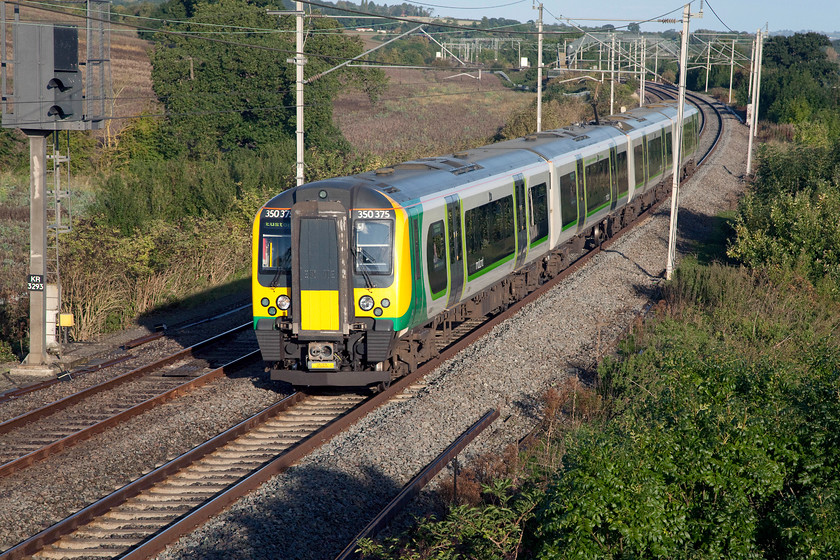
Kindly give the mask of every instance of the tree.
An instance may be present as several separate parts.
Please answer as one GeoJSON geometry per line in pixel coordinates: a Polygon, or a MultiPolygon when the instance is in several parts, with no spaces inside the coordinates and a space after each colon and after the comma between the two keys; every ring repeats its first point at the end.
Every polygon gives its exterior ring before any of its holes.
{"type": "MultiPolygon", "coordinates": [[[[294,34],[286,32],[294,28],[293,16],[269,16],[264,8],[243,0],[221,0],[215,3],[194,4],[194,14],[187,24],[177,26],[178,34],[159,34],[151,57],[153,88],[167,109],[169,125],[162,152],[169,157],[183,153],[196,158],[207,158],[219,152],[242,148],[255,149],[290,141],[295,132],[295,66],[286,60],[294,56],[294,34]]],[[[332,120],[332,99],[342,85],[342,76],[348,76],[349,69],[329,74],[306,85],[306,143],[324,150],[347,149],[348,145],[332,120]]],[[[314,76],[361,52],[361,41],[338,33],[313,33],[308,36],[306,46],[307,57],[306,76],[314,76]]],[[[337,29],[337,24],[328,19],[314,19],[310,24],[314,30],[337,29]]]]}
{"type": "Polygon", "coordinates": [[[628,24],[627,28],[629,32],[634,33],[640,33],[640,27],[639,23],[632,23],[628,24]]]}
{"type": "MultiPolygon", "coordinates": [[[[837,65],[828,59],[827,50],[831,44],[827,37],[817,33],[809,32],[788,37],[778,36],[772,37],[765,43],[764,50],[760,109],[762,118],[768,118],[773,121],[796,123],[811,119],[819,111],[836,106],[837,102],[834,92],[840,83],[840,73],[837,65]]],[[[743,103],[747,96],[745,83],[739,89],[739,97],[743,103]]]]}

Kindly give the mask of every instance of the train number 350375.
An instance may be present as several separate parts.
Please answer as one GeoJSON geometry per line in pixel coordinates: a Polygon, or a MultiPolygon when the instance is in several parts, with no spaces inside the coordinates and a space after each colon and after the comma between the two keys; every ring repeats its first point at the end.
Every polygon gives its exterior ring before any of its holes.
{"type": "Polygon", "coordinates": [[[386,219],[392,217],[392,212],[388,210],[357,210],[355,218],[360,219],[386,219]]]}

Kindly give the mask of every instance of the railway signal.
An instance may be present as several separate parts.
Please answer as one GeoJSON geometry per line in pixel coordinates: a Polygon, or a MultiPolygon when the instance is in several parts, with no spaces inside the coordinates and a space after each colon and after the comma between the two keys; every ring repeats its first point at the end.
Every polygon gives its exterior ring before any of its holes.
{"type": "Polygon", "coordinates": [[[74,25],[45,23],[34,20],[20,2],[0,1],[0,86],[2,97],[2,127],[20,129],[28,136],[30,148],[30,255],[28,288],[30,297],[29,352],[22,367],[14,372],[32,376],[52,377],[55,373],[49,365],[54,359],[48,352],[50,345],[56,344],[56,319],[61,310],[61,293],[58,269],[58,236],[69,228],[61,223],[61,198],[69,195],[69,191],[60,187],[58,164],[69,162],[69,157],[63,158],[57,153],[51,154],[55,183],[53,192],[47,190],[47,136],[65,130],[89,130],[102,128],[104,122],[106,91],[110,93],[110,65],[108,29],[110,6],[109,0],[88,0],[84,20],[86,55],[84,62],[80,62],[78,28],[74,25]],[[49,223],[48,196],[55,199],[54,223],[49,223]],[[7,27],[11,27],[11,58],[8,47],[7,27]],[[12,80],[8,80],[7,70],[12,67],[12,80]],[[48,245],[49,235],[55,241],[48,245]],[[12,16],[6,13],[12,6],[12,16]]]}

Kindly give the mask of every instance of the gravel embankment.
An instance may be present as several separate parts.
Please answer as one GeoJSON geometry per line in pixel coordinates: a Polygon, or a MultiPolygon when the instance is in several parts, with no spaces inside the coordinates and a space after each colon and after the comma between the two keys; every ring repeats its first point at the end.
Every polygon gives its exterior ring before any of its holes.
{"type": "MultiPolygon", "coordinates": [[[[539,419],[539,398],[545,389],[581,367],[591,367],[655,296],[665,265],[669,219],[667,202],[655,215],[556,288],[440,368],[429,379],[429,386],[414,398],[385,406],[328,444],[159,556],[161,560],[204,558],[286,558],[317,559],[332,558],[400,488],[414,474],[491,407],[500,408],[501,418],[468,449],[463,460],[480,453],[499,452],[528,432],[539,419]]],[[[679,253],[691,252],[692,242],[709,235],[712,216],[733,208],[743,187],[740,177],[745,167],[747,129],[728,115],[728,131],[712,160],[682,189],[679,253]]]]}

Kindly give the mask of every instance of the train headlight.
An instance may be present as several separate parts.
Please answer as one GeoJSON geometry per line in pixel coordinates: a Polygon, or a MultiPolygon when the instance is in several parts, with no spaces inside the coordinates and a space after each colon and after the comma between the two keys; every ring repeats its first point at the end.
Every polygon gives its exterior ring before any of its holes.
{"type": "Polygon", "coordinates": [[[364,311],[369,311],[373,308],[375,303],[373,298],[369,295],[365,295],[360,298],[359,303],[359,307],[364,311]]]}
{"type": "Polygon", "coordinates": [[[263,297],[260,302],[263,307],[267,307],[270,305],[270,301],[268,298],[264,297],[263,297]]]}
{"type": "Polygon", "coordinates": [[[383,308],[387,308],[389,307],[391,303],[389,299],[385,298],[383,298],[380,303],[383,308]]]}
{"type": "Polygon", "coordinates": [[[383,311],[381,308],[377,307],[374,311],[374,315],[377,317],[379,317],[383,315],[383,311]]]}
{"type": "Polygon", "coordinates": [[[276,315],[277,311],[277,310],[274,306],[268,308],[268,313],[271,317],[272,316],[276,315]]]}
{"type": "Polygon", "coordinates": [[[286,295],[279,295],[276,300],[276,304],[279,309],[285,311],[289,309],[291,305],[291,299],[286,295]]]}

